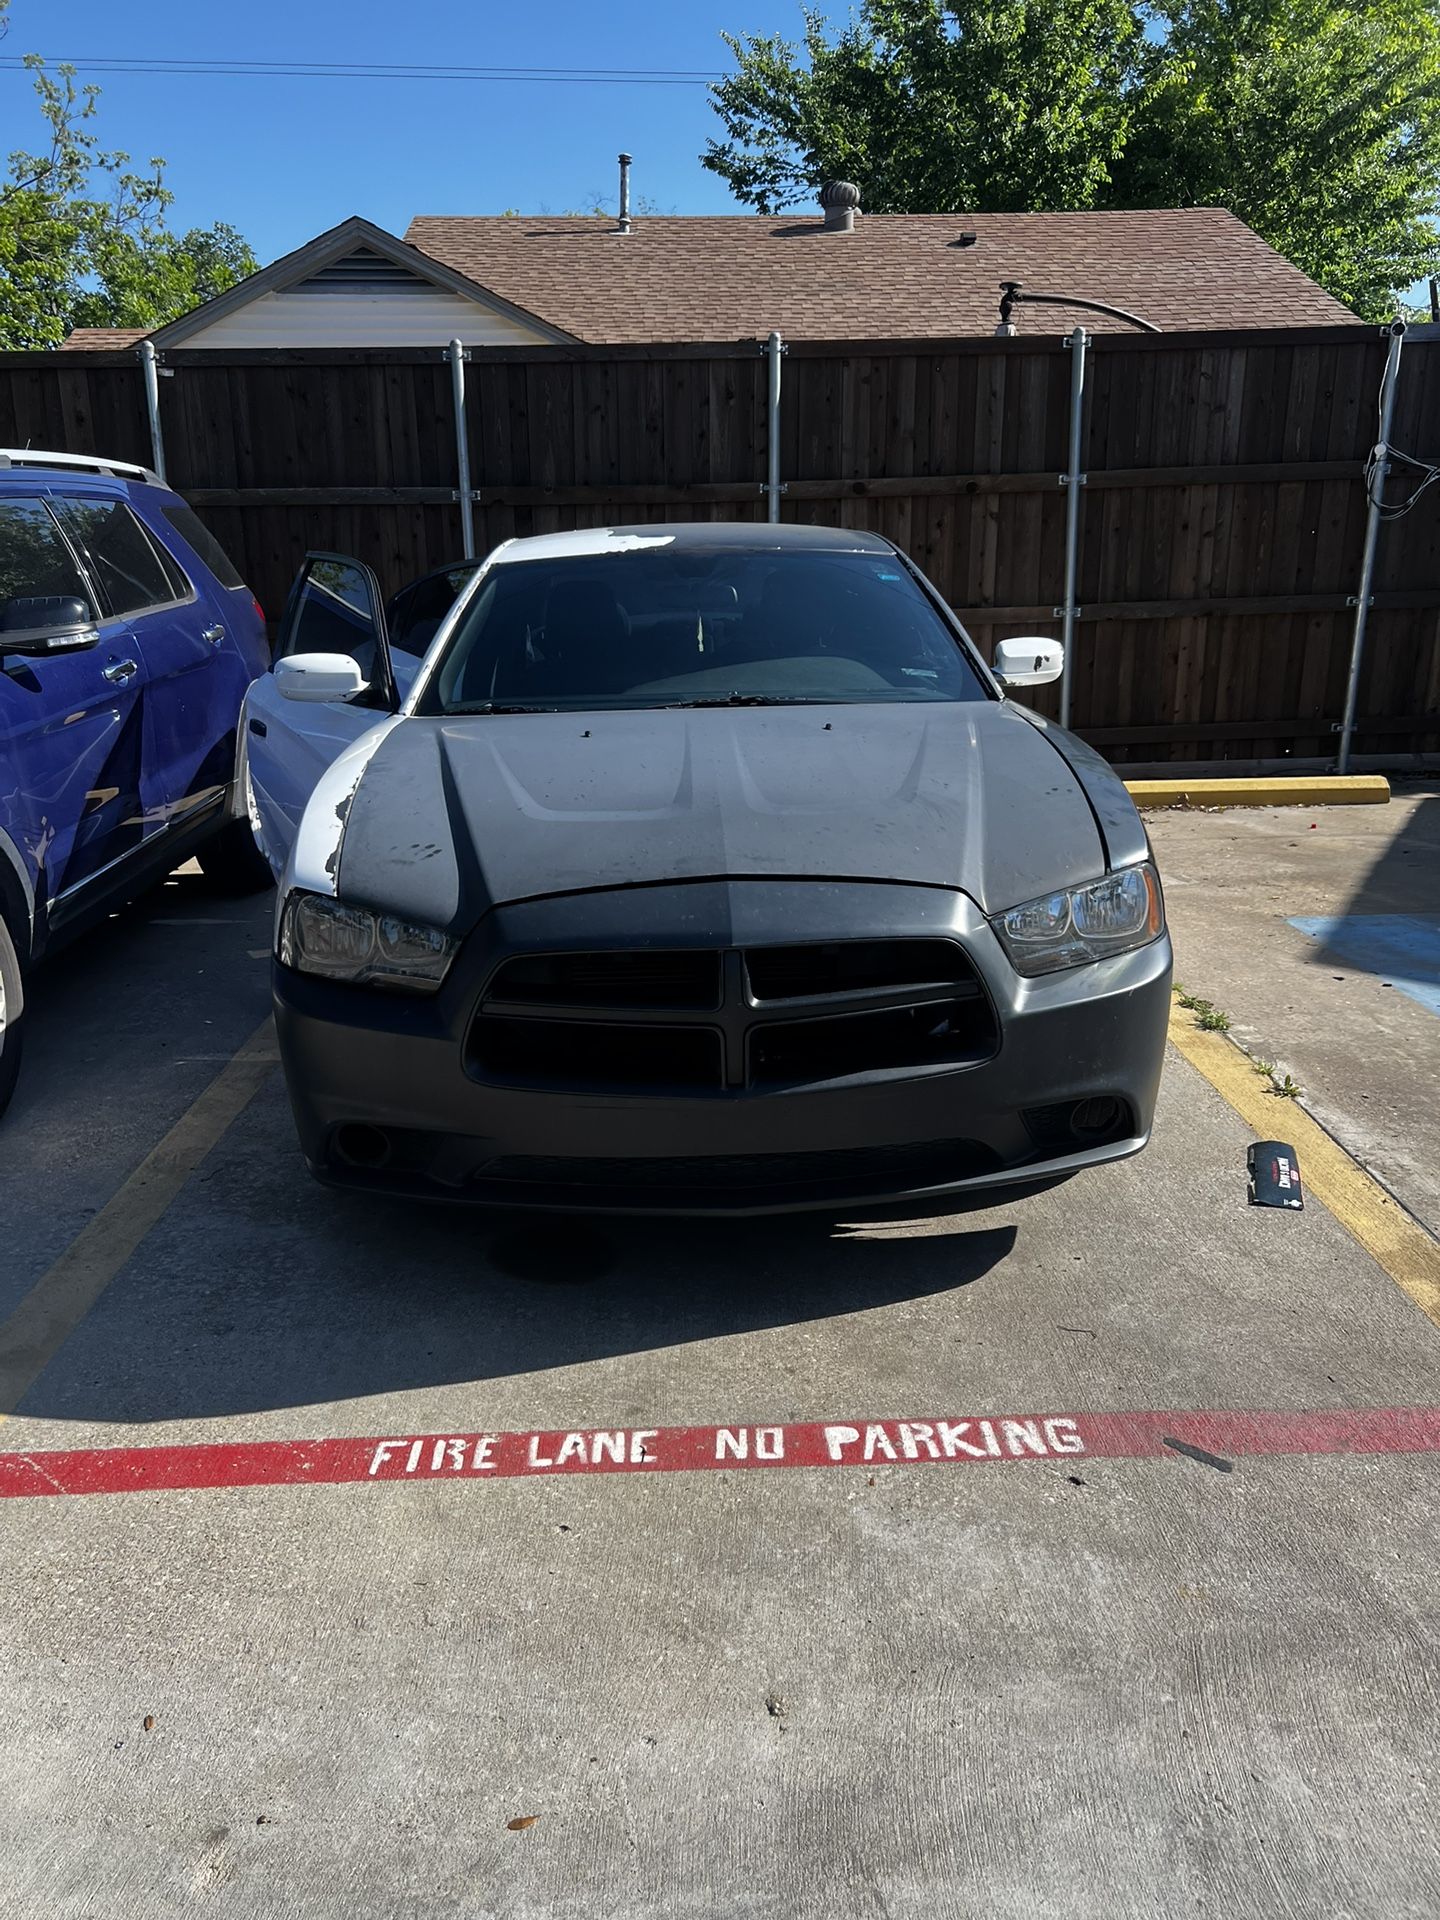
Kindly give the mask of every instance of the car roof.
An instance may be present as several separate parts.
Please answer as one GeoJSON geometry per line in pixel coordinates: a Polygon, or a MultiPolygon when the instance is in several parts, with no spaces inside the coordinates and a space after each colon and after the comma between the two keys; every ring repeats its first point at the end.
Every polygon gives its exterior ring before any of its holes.
{"type": "Polygon", "coordinates": [[[128,484],[168,490],[158,474],[138,463],[100,455],[62,453],[51,450],[0,447],[0,483],[7,479],[33,484],[37,475],[43,476],[47,487],[66,481],[109,481],[117,492],[123,492],[128,484]]]}
{"type": "Polygon", "coordinates": [[[0,469],[0,493],[51,493],[82,492],[89,496],[103,495],[117,499],[126,499],[134,492],[150,491],[143,482],[133,482],[119,477],[92,472],[78,472],[35,467],[0,469]]]}
{"type": "Polygon", "coordinates": [[[673,551],[840,552],[894,553],[892,544],[878,535],[847,528],[754,522],[705,522],[654,523],[572,531],[518,538],[508,541],[491,556],[495,564],[566,558],[594,557],[629,551],[668,548],[673,551]]]}

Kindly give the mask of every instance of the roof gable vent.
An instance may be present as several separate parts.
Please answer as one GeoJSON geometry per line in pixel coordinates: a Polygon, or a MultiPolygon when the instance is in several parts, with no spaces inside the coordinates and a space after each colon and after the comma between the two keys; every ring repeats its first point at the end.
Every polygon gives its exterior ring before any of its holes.
{"type": "Polygon", "coordinates": [[[346,293],[367,295],[434,291],[433,283],[405,263],[388,259],[366,247],[360,247],[320,268],[294,288],[298,292],[324,294],[346,293]]]}

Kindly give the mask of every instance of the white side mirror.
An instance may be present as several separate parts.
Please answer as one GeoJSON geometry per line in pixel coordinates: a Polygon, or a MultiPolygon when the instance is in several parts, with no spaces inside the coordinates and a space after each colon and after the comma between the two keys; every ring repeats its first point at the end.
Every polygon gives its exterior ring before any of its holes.
{"type": "Polygon", "coordinates": [[[275,663],[274,674],[277,690],[286,699],[305,702],[346,701],[365,691],[368,685],[357,662],[346,654],[311,653],[290,656],[275,663]]]}
{"type": "Polygon", "coordinates": [[[996,677],[1004,687],[1038,686],[1049,684],[1059,679],[1063,671],[1064,649],[1060,642],[1051,638],[1026,636],[1001,640],[995,647],[993,669],[996,677]]]}

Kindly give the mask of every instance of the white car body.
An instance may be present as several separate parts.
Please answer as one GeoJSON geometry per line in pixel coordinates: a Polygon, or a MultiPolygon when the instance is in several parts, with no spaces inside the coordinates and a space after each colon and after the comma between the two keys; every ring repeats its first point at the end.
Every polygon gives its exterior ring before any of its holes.
{"type": "MultiPolygon", "coordinates": [[[[349,766],[353,750],[371,736],[370,751],[396,722],[417,684],[425,655],[441,640],[483,569],[472,561],[428,574],[398,594],[386,614],[371,570],[346,556],[311,554],[292,591],[279,639],[277,660],[305,650],[306,588],[317,569],[342,570],[352,597],[348,603],[331,588],[321,592],[333,612],[358,614],[362,633],[372,627],[380,635],[377,649],[391,688],[390,711],[368,699],[287,699],[273,670],[252,683],[247,693],[241,723],[237,808],[246,808],[256,839],[282,888],[293,857],[304,852],[308,883],[320,891],[333,891],[333,877],[325,872],[327,828],[336,826],[332,808],[327,818],[317,814],[318,838],[313,848],[302,829],[306,811],[333,770],[349,766]],[[419,623],[402,623],[393,643],[386,628],[404,603],[433,588],[433,603],[419,623]],[[370,603],[364,613],[354,604],[363,587],[370,603]]],[[[362,750],[349,785],[358,779],[369,753],[362,750]]]]}
{"type": "MultiPolygon", "coordinates": [[[[373,572],[349,555],[309,554],[286,609],[277,657],[322,669],[335,652],[312,638],[317,627],[360,642],[356,655],[370,658],[377,687],[366,686],[358,697],[330,699],[294,692],[287,696],[273,670],[250,685],[242,715],[237,805],[247,807],[253,833],[276,877],[281,902],[292,887],[333,896],[347,801],[384,738],[406,718],[455,625],[496,566],[540,560],[589,557],[673,544],[676,535],[659,526],[653,533],[593,528],[505,541],[482,560],[430,573],[395,597],[386,613],[373,572]],[[443,583],[429,611],[447,603],[432,627],[397,624],[393,642],[388,627],[408,597],[443,583]],[[404,643],[417,631],[425,641],[423,653],[404,643]]],[[[996,651],[995,675],[1000,685],[1039,685],[1055,679],[1061,670],[1062,648],[1052,639],[1028,638],[1003,641],[996,651]]]]}

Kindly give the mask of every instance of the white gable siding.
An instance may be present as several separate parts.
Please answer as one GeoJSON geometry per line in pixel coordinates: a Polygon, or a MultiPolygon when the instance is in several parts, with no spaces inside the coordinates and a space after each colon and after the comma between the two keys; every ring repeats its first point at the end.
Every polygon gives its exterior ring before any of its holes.
{"type": "Polygon", "coordinates": [[[384,347],[443,346],[456,337],[468,345],[509,345],[548,344],[548,336],[503,312],[436,287],[396,287],[393,291],[365,293],[332,288],[314,289],[300,287],[261,295],[184,338],[184,348],[384,347]]]}

